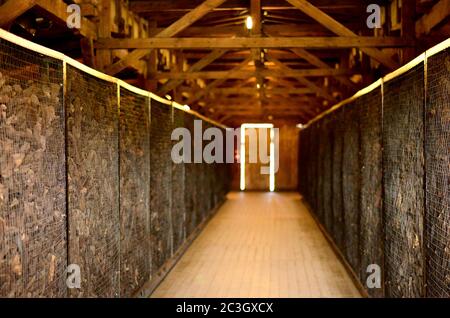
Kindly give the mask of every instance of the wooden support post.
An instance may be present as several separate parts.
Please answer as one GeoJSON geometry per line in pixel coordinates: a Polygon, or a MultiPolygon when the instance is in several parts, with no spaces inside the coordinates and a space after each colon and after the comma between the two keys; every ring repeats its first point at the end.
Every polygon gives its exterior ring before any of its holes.
{"type": "MultiPolygon", "coordinates": [[[[101,8],[99,17],[98,30],[99,37],[104,38],[111,38],[111,27],[112,23],[111,14],[111,0],[101,0],[101,8]]],[[[111,50],[105,49],[97,49],[96,62],[98,69],[104,70],[111,65],[112,59],[111,50]]]]}
{"type": "MultiPolygon", "coordinates": [[[[416,0],[402,0],[401,17],[401,33],[402,37],[407,39],[414,40],[415,38],[415,26],[416,4],[416,0]]],[[[404,65],[416,56],[416,51],[414,47],[405,47],[402,52],[402,61],[404,65]]]]}

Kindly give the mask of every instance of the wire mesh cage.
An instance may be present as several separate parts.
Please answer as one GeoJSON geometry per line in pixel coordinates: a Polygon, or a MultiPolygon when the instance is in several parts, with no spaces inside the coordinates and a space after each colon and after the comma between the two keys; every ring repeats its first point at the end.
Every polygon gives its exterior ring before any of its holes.
{"type": "MultiPolygon", "coordinates": [[[[186,238],[186,215],[185,202],[184,198],[186,189],[185,186],[185,163],[176,163],[172,162],[172,209],[171,209],[174,233],[174,251],[179,248],[186,238]]],[[[172,129],[180,128],[184,128],[185,118],[184,120],[185,113],[182,111],[177,109],[173,109],[173,114],[172,129]]],[[[177,143],[175,140],[173,144],[177,143]]]]}
{"type": "Polygon", "coordinates": [[[356,104],[353,102],[344,106],[343,111],[342,123],[343,127],[342,170],[342,187],[344,219],[344,228],[345,254],[348,261],[357,272],[360,267],[359,229],[360,215],[360,190],[361,186],[360,171],[360,154],[359,113],[356,104]]]}
{"type": "Polygon", "coordinates": [[[427,296],[450,298],[450,199],[449,188],[450,158],[449,154],[450,144],[450,101],[449,97],[450,85],[450,59],[449,48],[427,59],[427,86],[425,110],[426,114],[425,143],[426,196],[425,233],[426,275],[427,296]]]}
{"type": "Polygon", "coordinates": [[[117,85],[94,77],[68,65],[67,70],[66,114],[67,130],[69,205],[69,263],[80,265],[81,273],[81,289],[71,289],[71,295],[81,297],[119,297],[119,276],[120,272],[119,261],[120,230],[119,221],[119,167],[118,130],[119,126],[118,113],[118,100],[117,85]]]}
{"type": "MultiPolygon", "coordinates": [[[[376,265],[383,269],[383,249],[382,204],[382,142],[381,135],[382,113],[382,105],[381,86],[371,92],[358,98],[355,102],[359,112],[360,118],[359,132],[360,136],[360,179],[361,183],[360,190],[360,214],[359,243],[361,259],[361,265],[359,273],[361,281],[364,282],[368,275],[367,271],[370,265],[376,265]]],[[[383,288],[371,288],[367,290],[371,296],[378,297],[383,296],[383,288]]]]}
{"type": "Polygon", "coordinates": [[[121,88],[120,93],[120,229],[121,233],[120,250],[120,296],[125,297],[131,297],[150,279],[150,220],[150,138],[150,102],[148,97],[142,96],[121,88]]]}
{"type": "MultiPolygon", "coordinates": [[[[367,270],[370,264],[378,265],[382,270],[384,265],[383,254],[382,203],[382,102],[381,87],[379,87],[356,100],[356,106],[360,113],[360,163],[361,173],[360,202],[360,232],[359,230],[360,244],[361,266],[359,273],[361,281],[364,282],[368,275],[367,270]]],[[[367,290],[372,297],[383,297],[383,288],[371,288],[367,290]]]]}
{"type": "Polygon", "coordinates": [[[385,247],[386,297],[419,297],[424,296],[424,276],[423,229],[424,195],[423,187],[424,169],[423,146],[424,134],[423,118],[424,92],[424,68],[421,64],[384,84],[383,131],[383,167],[384,205],[385,247]]]}
{"type": "Polygon", "coordinates": [[[172,143],[171,139],[172,119],[172,109],[168,106],[152,99],[151,104],[151,126],[150,153],[151,159],[150,182],[152,186],[150,190],[151,198],[151,237],[152,259],[152,269],[157,270],[169,259],[173,252],[173,239],[174,235],[173,231],[172,208],[172,168],[171,149],[172,143]]]}
{"type": "Polygon", "coordinates": [[[333,121],[332,140],[332,201],[333,227],[332,236],[337,246],[344,252],[345,244],[344,234],[345,230],[343,200],[343,182],[342,175],[343,167],[342,169],[343,161],[343,147],[344,143],[343,134],[343,109],[339,109],[331,114],[330,115],[330,120],[333,121]]]}
{"type": "Polygon", "coordinates": [[[322,210],[322,217],[323,223],[328,232],[332,233],[333,229],[332,198],[332,154],[331,129],[332,124],[330,118],[326,117],[323,121],[321,132],[321,142],[323,149],[321,164],[322,185],[321,188],[323,201],[322,210]]]}
{"type": "Polygon", "coordinates": [[[65,272],[67,264],[66,238],[66,198],[64,129],[63,88],[63,62],[39,54],[15,45],[4,40],[0,40],[0,297],[64,297],[67,293],[65,282],[65,272]]]}
{"type": "MultiPolygon", "coordinates": [[[[195,165],[192,161],[194,155],[193,148],[193,144],[191,141],[190,145],[191,149],[191,162],[184,165],[185,171],[184,187],[189,190],[184,192],[184,198],[186,211],[190,211],[186,215],[186,235],[189,236],[193,233],[198,223],[197,219],[196,206],[196,199],[197,197],[196,192],[197,190],[196,185],[197,181],[195,177],[195,165]]],[[[184,126],[189,132],[192,140],[194,133],[194,121],[195,117],[190,114],[185,114],[184,119],[184,126]]]]}

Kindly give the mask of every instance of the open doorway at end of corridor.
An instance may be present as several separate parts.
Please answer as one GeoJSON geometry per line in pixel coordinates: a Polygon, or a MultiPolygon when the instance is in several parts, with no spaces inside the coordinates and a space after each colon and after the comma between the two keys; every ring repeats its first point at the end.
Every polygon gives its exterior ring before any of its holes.
{"type": "Polygon", "coordinates": [[[278,137],[277,128],[274,128],[273,124],[261,123],[246,123],[241,125],[240,148],[239,156],[240,158],[240,191],[248,190],[265,191],[269,190],[271,192],[275,191],[276,155],[278,137]]]}

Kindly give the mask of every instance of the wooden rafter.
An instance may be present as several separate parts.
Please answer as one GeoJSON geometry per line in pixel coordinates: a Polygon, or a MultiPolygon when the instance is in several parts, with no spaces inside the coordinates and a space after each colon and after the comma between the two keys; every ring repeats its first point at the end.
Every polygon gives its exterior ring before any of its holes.
{"type": "Polygon", "coordinates": [[[434,27],[445,19],[450,15],[450,0],[440,0],[431,8],[430,12],[421,17],[416,23],[416,36],[419,37],[428,34],[431,30],[434,27]]]}
{"type": "Polygon", "coordinates": [[[231,70],[227,72],[227,77],[221,79],[217,79],[209,83],[205,88],[198,92],[188,100],[187,105],[191,105],[199,100],[205,96],[211,88],[212,89],[218,87],[224,83],[228,78],[232,77],[235,72],[239,72],[241,68],[248,65],[251,59],[247,58],[236,67],[231,70]]]}
{"type": "MultiPolygon", "coordinates": [[[[330,101],[335,102],[336,100],[327,90],[319,86],[302,76],[298,76],[294,79],[299,83],[307,87],[314,91],[320,96],[330,101]]],[[[283,70],[284,74],[292,71],[292,68],[291,68],[287,66],[277,59],[272,57],[268,57],[268,60],[274,63],[283,70]]]]}
{"type": "Polygon", "coordinates": [[[0,26],[5,26],[12,22],[18,17],[30,9],[35,5],[36,1],[34,0],[25,0],[21,1],[13,0],[9,0],[0,6],[0,26]]]}
{"type": "Polygon", "coordinates": [[[264,48],[268,49],[277,48],[319,48],[326,49],[349,48],[358,47],[366,50],[371,47],[403,47],[413,45],[412,41],[396,37],[378,37],[356,36],[341,36],[337,37],[265,37],[255,38],[251,37],[231,38],[171,38],[167,37],[163,38],[158,37],[143,39],[98,39],[95,47],[103,49],[137,49],[146,51],[157,48],[172,49],[202,49],[214,47],[218,49],[259,48],[264,48]]]}
{"type": "MultiPolygon", "coordinates": [[[[190,80],[194,80],[199,78],[208,79],[222,79],[226,78],[245,79],[251,77],[256,77],[257,72],[255,71],[240,70],[242,71],[235,71],[231,73],[228,71],[211,71],[189,72],[158,72],[148,74],[155,79],[167,79],[190,80]]],[[[344,69],[334,69],[330,68],[322,69],[317,68],[313,69],[303,69],[297,70],[289,68],[289,70],[273,69],[262,69],[257,73],[264,77],[270,76],[273,77],[306,77],[304,76],[313,77],[336,76],[352,75],[356,72],[344,69]]]]}
{"type": "MultiPolygon", "coordinates": [[[[226,50],[222,50],[218,49],[220,50],[214,50],[196,63],[191,66],[188,70],[188,72],[197,72],[201,70],[222,56],[227,52],[226,50]]],[[[168,82],[163,86],[159,89],[158,93],[162,95],[164,95],[168,92],[175,89],[177,87],[183,83],[183,82],[182,78],[181,80],[172,80],[168,82]]]]}
{"type": "MultiPolygon", "coordinates": [[[[315,56],[304,49],[300,48],[293,48],[295,49],[291,49],[291,51],[303,59],[304,59],[310,63],[310,64],[315,66],[319,68],[331,68],[330,66],[315,56]]],[[[351,81],[347,78],[338,76],[340,77],[336,77],[337,80],[350,88],[355,89],[356,85],[351,81]]]]}
{"type": "MultiPolygon", "coordinates": [[[[51,16],[56,18],[65,24],[68,16],[67,9],[67,5],[64,1],[60,0],[35,0],[35,4],[39,7],[47,12],[51,16]]],[[[97,37],[97,25],[86,18],[82,17],[81,20],[80,29],[74,29],[75,32],[79,32],[82,35],[89,38],[96,39],[97,37]]],[[[15,1],[16,3],[21,1],[15,1]]]]}
{"type": "MultiPolygon", "coordinates": [[[[355,33],[343,25],[321,10],[305,0],[285,0],[321,24],[326,27],[331,31],[338,35],[346,37],[359,37],[355,33]]],[[[360,50],[377,61],[390,68],[393,69],[397,68],[400,65],[389,56],[380,50],[374,48],[362,47],[360,50]]]]}
{"type": "MultiPolygon", "coordinates": [[[[204,2],[194,9],[186,14],[181,18],[159,33],[154,37],[159,38],[165,38],[172,37],[186,28],[204,16],[216,7],[217,7],[227,0],[205,0],[204,2]]],[[[150,53],[151,49],[136,49],[130,53],[125,57],[119,61],[107,68],[106,71],[109,74],[114,75],[121,71],[134,62],[139,60],[150,53]]]]}
{"type": "MultiPolygon", "coordinates": [[[[228,95],[236,94],[243,95],[254,95],[259,90],[255,87],[240,87],[242,88],[235,87],[230,88],[219,88],[209,89],[209,93],[213,94],[228,95]]],[[[266,89],[266,95],[274,95],[278,94],[283,95],[302,95],[311,94],[315,92],[308,88],[274,88],[270,89],[266,89]]]]}

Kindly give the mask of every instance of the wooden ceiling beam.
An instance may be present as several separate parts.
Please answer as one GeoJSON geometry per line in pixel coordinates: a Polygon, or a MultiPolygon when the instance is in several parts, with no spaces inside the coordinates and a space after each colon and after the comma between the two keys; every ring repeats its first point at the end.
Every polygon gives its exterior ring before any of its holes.
{"type": "Polygon", "coordinates": [[[208,84],[205,88],[199,91],[193,96],[188,99],[187,104],[191,105],[198,101],[202,98],[207,94],[209,90],[217,87],[223,84],[228,78],[232,77],[235,72],[239,72],[241,68],[248,65],[251,59],[250,58],[246,58],[245,60],[241,62],[238,66],[227,72],[227,76],[226,77],[221,79],[217,79],[208,84]]]}
{"type": "Polygon", "coordinates": [[[416,36],[420,37],[427,34],[437,25],[445,19],[450,15],[450,0],[440,0],[431,8],[430,12],[422,16],[415,24],[416,36]]]}
{"type": "MultiPolygon", "coordinates": [[[[254,94],[259,90],[255,87],[246,87],[236,88],[215,88],[210,90],[209,93],[214,94],[230,95],[237,94],[254,94]]],[[[308,88],[274,88],[272,89],[266,89],[266,94],[271,95],[281,94],[282,95],[300,95],[311,94],[315,92],[308,88]]]]}
{"type": "MultiPolygon", "coordinates": [[[[64,1],[60,0],[35,0],[36,6],[40,8],[47,13],[50,17],[55,18],[65,25],[67,20],[68,15],[67,10],[67,5],[64,1]]],[[[98,38],[97,37],[97,25],[86,18],[82,16],[81,21],[80,29],[73,29],[74,32],[78,32],[83,36],[94,39],[98,38]]],[[[14,1],[17,3],[22,1],[14,1]]]]}
{"type": "MultiPolygon", "coordinates": [[[[304,77],[299,76],[295,78],[297,82],[309,88],[314,91],[320,96],[332,102],[336,102],[336,99],[325,89],[324,88],[317,85],[304,77]]],[[[285,72],[291,72],[293,69],[285,65],[280,61],[275,58],[271,57],[266,58],[272,62],[279,67],[285,72]]]]}
{"type": "Polygon", "coordinates": [[[218,49],[261,48],[269,49],[276,48],[318,48],[327,49],[350,48],[356,47],[365,50],[371,47],[404,47],[413,45],[412,41],[397,37],[346,36],[340,36],[338,37],[252,37],[230,38],[184,38],[158,37],[142,39],[97,39],[95,47],[101,49],[137,49],[128,55],[132,55],[135,51],[142,52],[138,55],[142,57],[144,53],[156,48],[171,49],[207,49],[213,47],[218,49]]]}
{"type": "MultiPolygon", "coordinates": [[[[275,37],[297,37],[320,36],[329,36],[334,34],[326,28],[319,24],[262,24],[262,32],[265,34],[269,34],[275,37]]],[[[247,36],[248,32],[244,25],[223,26],[214,26],[206,28],[203,26],[191,26],[179,33],[178,37],[202,37],[206,33],[211,37],[242,37],[247,36]]],[[[148,30],[150,36],[154,36],[164,30],[163,28],[152,28],[148,30]]],[[[356,29],[359,25],[352,23],[348,23],[344,25],[351,29],[356,29]]]]}
{"type": "Polygon", "coordinates": [[[30,9],[35,5],[36,0],[26,0],[22,1],[12,0],[8,0],[0,6],[0,26],[5,26],[11,23],[18,17],[30,9]]]}
{"type": "MultiPolygon", "coordinates": [[[[217,49],[219,50],[214,50],[196,63],[191,66],[188,70],[188,72],[196,72],[201,70],[219,58],[224,55],[227,51],[225,50],[217,49]]],[[[182,84],[184,80],[180,79],[182,80],[171,80],[165,84],[160,88],[158,92],[160,95],[164,95],[170,91],[175,89],[177,87],[182,84]]]]}
{"type": "MultiPolygon", "coordinates": [[[[166,38],[174,36],[194,23],[200,19],[216,7],[219,6],[227,0],[205,0],[201,4],[191,11],[185,14],[184,16],[156,35],[157,38],[166,38]]],[[[119,61],[115,63],[105,70],[109,75],[114,75],[118,73],[122,70],[131,65],[145,56],[151,53],[152,49],[147,48],[145,49],[136,49],[119,61]]]]}
{"type": "MultiPolygon", "coordinates": [[[[355,33],[343,25],[321,10],[305,0],[285,0],[330,30],[338,35],[345,37],[359,37],[355,33]]],[[[379,49],[364,47],[360,47],[363,52],[380,63],[392,69],[398,68],[399,64],[386,54],[379,49]]]]}
{"type": "MultiPolygon", "coordinates": [[[[297,55],[311,64],[319,68],[331,68],[330,66],[315,56],[304,49],[300,48],[291,49],[291,51],[297,55]]],[[[357,88],[356,84],[351,81],[348,78],[339,76],[335,78],[343,84],[352,89],[356,89],[357,88]]]]}
{"type": "MultiPolygon", "coordinates": [[[[140,0],[142,1],[130,1],[129,5],[131,10],[137,13],[151,13],[164,11],[169,12],[184,12],[192,10],[201,3],[201,0],[179,0],[175,1],[159,0],[146,1],[140,0]]],[[[315,1],[318,3],[318,7],[328,10],[348,10],[349,8],[356,7],[354,1],[350,0],[341,0],[338,2],[330,0],[315,1]]],[[[214,8],[213,11],[241,11],[249,8],[247,0],[229,0],[219,7],[214,8]]],[[[294,9],[282,0],[263,0],[262,9],[270,11],[277,10],[289,10],[294,9]]]]}
{"type": "MultiPolygon", "coordinates": [[[[149,77],[156,79],[167,79],[190,80],[194,80],[199,78],[208,79],[226,79],[224,78],[245,79],[251,77],[256,77],[256,71],[239,70],[241,71],[211,71],[189,72],[153,72],[149,73],[149,77]]],[[[289,70],[269,69],[263,69],[259,71],[259,74],[264,77],[290,77],[294,78],[299,77],[313,77],[336,76],[351,75],[356,73],[345,69],[334,69],[330,68],[324,69],[305,69],[297,70],[289,68],[289,70]]]]}

